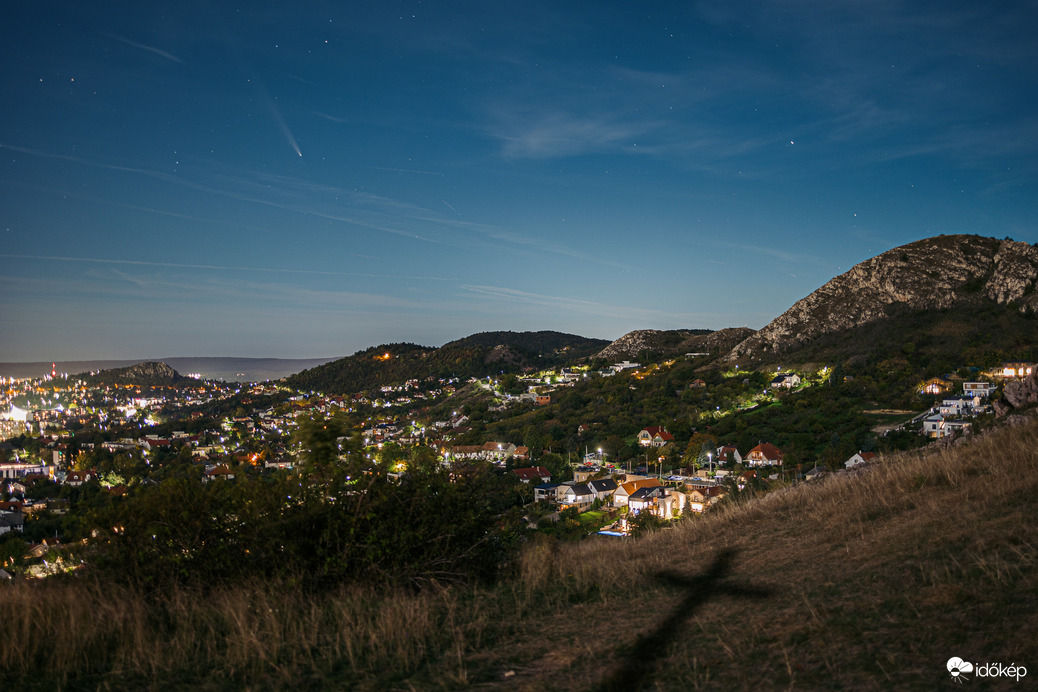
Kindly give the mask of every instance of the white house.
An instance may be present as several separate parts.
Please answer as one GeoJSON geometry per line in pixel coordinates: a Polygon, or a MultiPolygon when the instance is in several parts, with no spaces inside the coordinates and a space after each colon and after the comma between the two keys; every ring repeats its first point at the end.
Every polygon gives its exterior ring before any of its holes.
{"type": "Polygon", "coordinates": [[[746,458],[746,462],[749,466],[782,465],[783,459],[783,454],[776,446],[769,443],[761,443],[750,451],[746,458]]]}
{"type": "Polygon", "coordinates": [[[786,372],[788,373],[780,373],[771,381],[770,386],[772,388],[782,388],[791,389],[800,386],[802,380],[798,374],[786,372]]]}
{"type": "Polygon", "coordinates": [[[653,426],[644,429],[638,433],[637,437],[640,445],[645,446],[661,447],[674,440],[673,436],[663,427],[657,426],[653,426]]]}
{"type": "Polygon", "coordinates": [[[618,488],[616,481],[612,479],[592,480],[587,483],[595,499],[602,500],[604,503],[610,499],[618,488]]]}
{"type": "Polygon", "coordinates": [[[965,414],[971,410],[973,406],[973,399],[965,397],[952,397],[944,399],[938,409],[941,414],[946,417],[953,416],[960,416],[965,414]]]}
{"type": "Polygon", "coordinates": [[[0,464],[0,478],[7,479],[14,479],[23,478],[28,475],[54,475],[48,471],[54,470],[42,464],[32,463],[9,462],[0,464]]]}
{"type": "Polygon", "coordinates": [[[688,497],[688,506],[689,510],[697,513],[702,513],[712,505],[720,501],[725,493],[723,486],[712,486],[708,487],[698,487],[689,492],[688,497]]]}
{"type": "Polygon", "coordinates": [[[742,463],[743,459],[739,451],[735,446],[729,445],[718,446],[716,452],[716,456],[715,460],[717,464],[722,465],[729,463],[733,464],[742,463]]]}
{"type": "Polygon", "coordinates": [[[859,451],[843,463],[848,469],[874,460],[877,455],[873,452],[863,452],[859,451]]]}
{"type": "Polygon", "coordinates": [[[661,486],[648,486],[636,490],[628,499],[628,505],[630,512],[635,514],[643,511],[647,511],[663,519],[669,519],[678,516],[684,509],[687,499],[684,493],[661,486]]]}
{"type": "Polygon", "coordinates": [[[587,484],[579,483],[581,484],[566,485],[558,489],[557,494],[560,503],[566,505],[581,506],[589,504],[594,501],[594,495],[587,484]]]}
{"type": "Polygon", "coordinates": [[[997,391],[997,387],[991,383],[985,382],[965,382],[963,385],[963,393],[969,396],[987,398],[997,391]]]}
{"type": "Polygon", "coordinates": [[[946,418],[937,413],[924,419],[923,424],[923,431],[926,436],[932,438],[941,438],[962,430],[968,429],[971,425],[968,421],[946,418]]]}
{"type": "Polygon", "coordinates": [[[613,494],[613,505],[618,507],[627,505],[630,496],[638,490],[645,487],[663,486],[659,479],[651,478],[641,478],[636,480],[631,480],[620,485],[613,494]]]}

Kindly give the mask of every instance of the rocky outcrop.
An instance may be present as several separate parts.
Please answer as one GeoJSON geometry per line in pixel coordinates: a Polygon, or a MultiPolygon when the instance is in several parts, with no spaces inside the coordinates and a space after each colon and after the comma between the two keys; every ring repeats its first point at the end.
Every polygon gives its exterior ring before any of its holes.
{"type": "Polygon", "coordinates": [[[494,363],[513,364],[521,363],[525,360],[523,356],[511,347],[506,345],[500,344],[489,350],[484,358],[484,362],[489,365],[494,363]]]}
{"type": "Polygon", "coordinates": [[[596,354],[595,358],[613,359],[635,357],[639,353],[646,350],[653,351],[658,350],[659,336],[665,332],[658,330],[636,330],[626,334],[610,344],[596,354]]]}
{"type": "Polygon", "coordinates": [[[632,358],[643,352],[660,353],[679,355],[691,352],[716,353],[725,353],[754,333],[754,330],[744,327],[736,327],[714,331],[701,329],[691,330],[638,330],[630,332],[612,343],[593,357],[611,360],[622,358],[632,358]]]}
{"type": "Polygon", "coordinates": [[[1006,383],[1003,389],[1003,397],[994,404],[997,416],[1001,417],[1014,410],[1038,403],[1038,371],[1034,371],[1030,376],[1023,379],[1006,383]]]}
{"type": "Polygon", "coordinates": [[[162,362],[151,361],[139,363],[129,367],[100,371],[97,377],[109,382],[143,384],[172,383],[186,379],[170,366],[162,362]]]}
{"type": "Polygon", "coordinates": [[[857,265],[798,302],[768,325],[736,346],[726,358],[731,361],[750,355],[774,354],[806,343],[821,335],[851,328],[893,315],[900,310],[924,310],[948,308],[959,304],[987,299],[1000,304],[1014,303],[1020,310],[1038,311],[1038,293],[1034,290],[1038,276],[1038,249],[1026,243],[975,236],[953,235],[931,238],[893,249],[857,265]]]}
{"type": "Polygon", "coordinates": [[[680,344],[679,351],[683,353],[694,352],[700,352],[707,353],[728,351],[755,333],[755,330],[745,327],[735,327],[722,329],[709,334],[693,336],[680,344]]]}

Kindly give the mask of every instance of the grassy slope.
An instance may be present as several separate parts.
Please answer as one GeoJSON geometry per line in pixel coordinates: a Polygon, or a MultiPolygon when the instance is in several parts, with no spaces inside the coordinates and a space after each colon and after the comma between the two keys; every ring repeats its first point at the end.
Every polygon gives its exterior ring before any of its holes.
{"type": "MultiPolygon", "coordinates": [[[[1002,429],[958,447],[889,458],[865,473],[835,477],[722,509],[636,541],[592,540],[574,544],[536,543],[525,552],[512,578],[486,591],[458,588],[411,596],[350,590],[312,600],[289,587],[254,586],[197,599],[185,593],[149,597],[87,585],[14,585],[0,590],[9,613],[0,654],[0,683],[45,688],[152,687],[166,689],[272,688],[449,689],[469,686],[514,689],[852,689],[931,689],[952,683],[943,666],[952,655],[976,662],[1020,663],[1038,675],[1038,474],[1038,419],[1026,425],[1002,429]]],[[[983,680],[984,689],[1023,689],[1014,683],[983,680]]]]}
{"type": "MultiPolygon", "coordinates": [[[[1038,664],[1038,533],[1032,520],[1038,505],[1038,425],[1031,423],[950,451],[930,451],[925,457],[892,458],[861,476],[831,478],[820,486],[802,486],[612,550],[584,545],[562,558],[557,579],[573,573],[575,582],[600,586],[591,602],[563,608],[551,618],[532,618],[505,648],[514,660],[517,688],[608,688],[638,679],[669,689],[783,687],[822,689],[931,688],[948,681],[944,665],[953,654],[970,661],[1038,664]],[[731,573],[711,586],[699,583],[698,601],[650,576],[665,569],[691,578],[707,573],[721,551],[731,551],[731,573]],[[624,674],[623,658],[649,651],[657,657],[641,677],[624,674]],[[763,598],[721,596],[719,584],[762,587],[772,592],[763,598]],[[661,622],[671,629],[645,650],[638,648],[661,622]],[[665,623],[675,609],[688,617],[665,623]]],[[[488,665],[504,669],[511,663],[502,651],[484,653],[488,665]]]]}

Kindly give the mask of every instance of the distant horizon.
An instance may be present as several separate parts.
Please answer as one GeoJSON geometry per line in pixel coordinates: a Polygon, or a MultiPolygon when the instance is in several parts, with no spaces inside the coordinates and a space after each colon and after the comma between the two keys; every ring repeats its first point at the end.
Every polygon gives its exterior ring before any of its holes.
{"type": "Polygon", "coordinates": [[[453,337],[438,344],[429,344],[407,339],[388,341],[378,341],[354,349],[347,353],[334,356],[293,357],[277,356],[241,356],[233,355],[211,356],[204,355],[184,356],[169,356],[155,357],[151,356],[67,358],[60,359],[0,360],[0,366],[9,365],[31,365],[51,363],[80,363],[124,361],[149,362],[161,362],[171,360],[196,360],[213,359],[236,360],[278,360],[291,361],[336,360],[352,356],[371,348],[397,343],[407,343],[429,348],[441,348],[446,344],[479,334],[500,332],[529,333],[548,331],[604,341],[612,343],[634,331],[684,331],[707,330],[714,332],[730,328],[741,328],[745,325],[731,326],[715,329],[704,327],[678,327],[662,330],[647,328],[630,330],[614,338],[597,337],[556,329],[492,329],[480,330],[453,337]]]}

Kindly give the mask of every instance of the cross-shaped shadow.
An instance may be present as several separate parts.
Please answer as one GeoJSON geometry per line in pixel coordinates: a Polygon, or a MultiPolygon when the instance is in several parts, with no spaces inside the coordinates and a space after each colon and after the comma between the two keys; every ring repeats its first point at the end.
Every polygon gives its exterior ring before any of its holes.
{"type": "Polygon", "coordinates": [[[770,589],[738,584],[726,581],[735,553],[731,548],[718,553],[710,567],[702,575],[690,577],[671,571],[662,571],[654,575],[658,580],[683,590],[686,595],[669,616],[651,632],[642,637],[627,656],[624,665],[598,688],[602,692],[641,690],[654,668],[657,659],[665,653],[667,642],[675,638],[701,605],[718,596],[726,596],[740,598],[764,598],[773,593],[770,589]]]}

